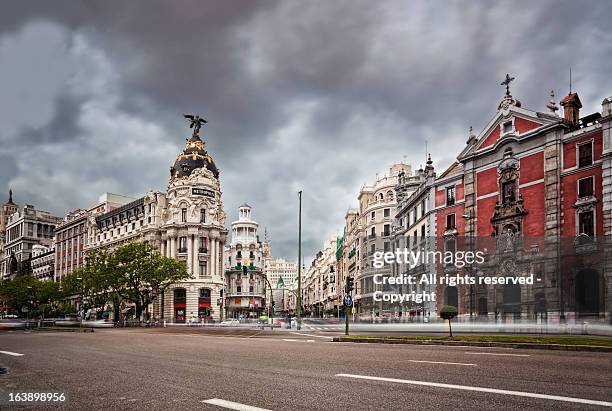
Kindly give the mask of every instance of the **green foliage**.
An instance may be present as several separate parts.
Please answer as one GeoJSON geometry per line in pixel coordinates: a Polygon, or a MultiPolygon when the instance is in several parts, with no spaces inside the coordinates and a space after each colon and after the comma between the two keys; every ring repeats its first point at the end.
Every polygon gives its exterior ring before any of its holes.
{"type": "Polygon", "coordinates": [[[440,313],[440,317],[445,320],[450,320],[456,317],[458,313],[457,307],[446,305],[441,308],[440,313]]]}
{"type": "Polygon", "coordinates": [[[112,300],[114,305],[118,305],[121,299],[136,304],[136,316],[140,317],[143,307],[151,302],[151,289],[156,288],[158,295],[170,285],[189,278],[185,263],[161,256],[149,243],[131,243],[113,250],[95,250],[87,254],[85,265],[63,278],[61,284],[38,280],[30,276],[20,276],[13,279],[0,281],[0,300],[10,309],[20,314],[28,312],[30,316],[46,316],[74,313],[75,309],[68,304],[62,304],[61,301],[71,297],[82,297],[86,307],[100,307],[112,300]]]}
{"type": "Polygon", "coordinates": [[[87,254],[86,265],[72,276],[68,281],[67,287],[86,297],[88,304],[99,306],[110,300],[118,301],[117,297],[135,304],[137,319],[141,315],[143,307],[151,302],[150,288],[155,288],[159,294],[173,283],[189,278],[185,263],[161,256],[150,244],[142,242],[128,244],[111,251],[105,250],[98,250],[87,254]]]}
{"type": "Polygon", "coordinates": [[[445,320],[448,320],[449,328],[449,337],[453,337],[452,331],[451,320],[455,317],[457,316],[458,312],[457,307],[448,305],[446,305],[441,308],[440,313],[440,317],[445,320]]]}
{"type": "Polygon", "coordinates": [[[12,279],[8,279],[0,281],[0,300],[5,304],[8,309],[16,311],[20,316],[29,311],[31,317],[53,314],[61,295],[58,284],[50,281],[42,281],[30,276],[19,276],[12,279]]]}

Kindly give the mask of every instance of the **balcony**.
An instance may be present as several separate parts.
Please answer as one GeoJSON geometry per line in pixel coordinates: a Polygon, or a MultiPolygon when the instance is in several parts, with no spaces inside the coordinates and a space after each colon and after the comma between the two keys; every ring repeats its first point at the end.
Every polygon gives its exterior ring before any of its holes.
{"type": "Polygon", "coordinates": [[[178,248],[178,252],[179,254],[186,253],[187,253],[187,248],[178,248]]]}
{"type": "Polygon", "coordinates": [[[198,250],[199,253],[206,254],[208,253],[208,249],[204,247],[200,247],[198,250]]]}

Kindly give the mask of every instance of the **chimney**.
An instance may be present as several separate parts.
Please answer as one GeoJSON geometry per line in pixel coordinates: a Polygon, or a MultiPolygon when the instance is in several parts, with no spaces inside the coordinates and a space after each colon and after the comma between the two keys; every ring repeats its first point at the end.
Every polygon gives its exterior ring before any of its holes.
{"type": "Polygon", "coordinates": [[[569,93],[560,103],[564,110],[564,119],[566,123],[573,127],[578,127],[579,123],[579,109],[583,107],[577,93],[569,93]]]}

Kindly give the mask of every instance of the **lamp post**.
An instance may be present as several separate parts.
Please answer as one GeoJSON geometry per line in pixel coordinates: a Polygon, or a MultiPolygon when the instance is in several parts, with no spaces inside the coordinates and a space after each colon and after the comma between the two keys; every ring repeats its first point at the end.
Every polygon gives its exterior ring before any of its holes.
{"type": "MultiPolygon", "coordinates": [[[[470,208],[469,213],[462,216],[465,219],[469,221],[470,227],[470,237],[469,242],[470,250],[473,254],[473,248],[474,230],[473,228],[474,212],[472,208],[470,208]]],[[[470,307],[470,319],[474,318],[473,317],[474,306],[473,305],[474,289],[474,285],[470,283],[469,287],[470,293],[470,303],[469,301],[470,307]]],[[[473,274],[473,266],[474,265],[470,264],[470,274],[474,275],[473,274]]]]}
{"type": "Polygon", "coordinates": [[[76,279],[79,283],[79,289],[80,293],[79,297],[80,303],[80,307],[79,307],[81,312],[80,319],[80,328],[82,328],[83,319],[84,311],[84,305],[83,290],[82,279],[81,277],[77,277],[76,279]]]}
{"type": "Polygon", "coordinates": [[[28,309],[27,313],[26,320],[27,327],[31,325],[29,323],[30,321],[30,312],[32,308],[33,292],[33,288],[32,286],[28,286],[27,288],[28,292],[28,309]]]}
{"type": "Polygon", "coordinates": [[[299,203],[298,233],[298,287],[296,299],[296,322],[297,330],[301,330],[301,303],[302,305],[301,296],[301,238],[302,206],[302,192],[301,189],[298,193],[299,203]]]}

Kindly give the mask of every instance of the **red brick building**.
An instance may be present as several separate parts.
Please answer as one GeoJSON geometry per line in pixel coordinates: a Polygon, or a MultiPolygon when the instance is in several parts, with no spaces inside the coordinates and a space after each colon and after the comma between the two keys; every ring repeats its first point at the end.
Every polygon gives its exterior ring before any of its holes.
{"type": "Polygon", "coordinates": [[[468,248],[486,251],[487,262],[480,267],[468,267],[462,270],[447,266],[438,268],[438,275],[471,272],[476,275],[501,275],[505,273],[535,274],[537,282],[532,286],[438,286],[438,308],[444,304],[457,305],[461,314],[494,317],[532,318],[537,317],[574,319],[588,317],[610,320],[612,308],[612,265],[603,257],[611,254],[609,246],[612,229],[612,98],[603,100],[601,112],[581,116],[582,105],[577,93],[571,93],[562,99],[563,117],[556,115],[558,108],[553,98],[548,105],[548,113],[523,108],[507,91],[494,116],[478,136],[471,132],[465,148],[454,163],[436,179],[436,234],[445,250],[468,248]]]}

